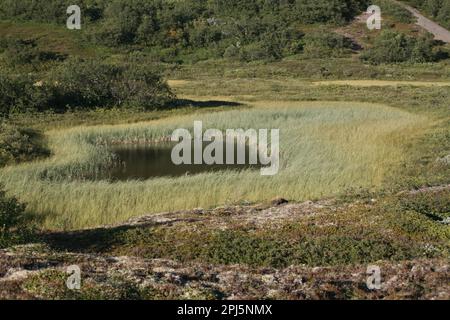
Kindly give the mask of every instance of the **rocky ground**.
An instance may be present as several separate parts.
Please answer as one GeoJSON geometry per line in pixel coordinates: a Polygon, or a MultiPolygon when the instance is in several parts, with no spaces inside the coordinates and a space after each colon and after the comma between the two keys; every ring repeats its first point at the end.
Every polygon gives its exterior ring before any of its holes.
{"type": "MultiPolygon", "coordinates": [[[[314,237],[324,230],[339,230],[345,225],[354,229],[373,228],[380,237],[389,237],[394,232],[381,223],[387,217],[374,211],[381,200],[368,198],[364,201],[340,203],[336,200],[309,201],[302,203],[290,203],[283,199],[276,199],[267,204],[229,206],[208,210],[199,209],[172,213],[165,213],[137,218],[119,226],[105,226],[97,229],[48,234],[41,243],[26,245],[0,250],[0,299],[7,299],[247,299],[450,299],[450,277],[449,262],[446,255],[399,260],[393,259],[381,259],[370,263],[355,263],[321,266],[302,264],[288,265],[283,267],[253,266],[248,264],[214,263],[199,260],[183,261],[182,255],[174,255],[181,259],[153,258],[137,247],[151,247],[150,242],[146,237],[123,247],[116,244],[108,248],[96,246],[89,240],[99,236],[99,232],[121,230],[155,230],[163,228],[171,233],[189,234],[201,230],[205,232],[213,230],[244,229],[251,233],[260,230],[281,230],[287,224],[308,225],[314,237]],[[68,266],[77,265],[81,271],[81,290],[71,290],[67,288],[68,266]],[[380,268],[381,289],[369,288],[367,282],[371,283],[368,265],[375,265],[380,268]],[[361,212],[370,212],[366,217],[361,212]]],[[[449,185],[435,188],[427,188],[399,194],[402,198],[447,192],[449,185]]],[[[448,230],[443,221],[435,223],[439,230],[448,230]]],[[[429,238],[422,246],[435,246],[429,238]]],[[[96,240],[104,245],[105,237],[96,240]]],[[[400,237],[399,242],[412,241],[400,237]]],[[[343,249],[336,248],[337,254],[343,249]]]]}
{"type": "Polygon", "coordinates": [[[0,251],[0,299],[46,299],[99,298],[128,299],[132,298],[161,299],[183,298],[190,299],[371,299],[450,299],[450,273],[448,261],[437,259],[405,261],[396,263],[384,261],[376,262],[381,270],[381,290],[370,290],[367,285],[369,275],[366,265],[338,267],[313,267],[293,266],[282,269],[264,268],[251,268],[238,265],[220,266],[193,263],[181,264],[171,260],[147,259],[128,257],[110,257],[82,254],[55,254],[42,252],[42,248],[35,248],[30,246],[0,251]],[[65,279],[69,276],[66,272],[68,266],[75,263],[82,269],[81,290],[70,290],[65,287],[65,279]]]}

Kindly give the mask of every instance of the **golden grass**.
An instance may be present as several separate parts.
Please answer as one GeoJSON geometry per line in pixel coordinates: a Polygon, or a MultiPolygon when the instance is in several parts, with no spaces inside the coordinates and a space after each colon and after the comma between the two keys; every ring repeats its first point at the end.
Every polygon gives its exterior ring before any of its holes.
{"type": "Polygon", "coordinates": [[[350,187],[378,188],[397,165],[407,160],[407,156],[403,153],[402,146],[409,141],[409,137],[428,123],[425,118],[382,105],[363,103],[341,102],[302,102],[260,101],[253,104],[253,108],[178,116],[143,123],[119,125],[105,125],[58,130],[47,132],[54,156],[48,160],[7,167],[0,171],[0,180],[11,193],[28,203],[28,210],[41,219],[43,227],[53,229],[74,229],[121,222],[133,217],[151,213],[231,204],[244,201],[258,202],[279,196],[297,201],[334,195],[350,187]],[[160,178],[148,180],[111,183],[105,181],[85,182],[69,178],[81,172],[97,169],[103,162],[108,161],[109,151],[98,142],[131,142],[147,141],[170,135],[175,128],[191,129],[194,120],[202,120],[205,128],[280,128],[281,165],[279,174],[273,177],[261,176],[258,171],[247,170],[239,172],[226,171],[173,178],[160,178]]]}
{"type": "Polygon", "coordinates": [[[189,83],[189,81],[185,80],[168,80],[167,82],[169,86],[174,87],[178,87],[183,86],[189,83]]]}
{"type": "Polygon", "coordinates": [[[405,86],[426,87],[434,87],[432,86],[443,87],[450,86],[450,82],[422,81],[397,81],[391,80],[393,81],[387,80],[336,80],[332,81],[317,81],[312,83],[315,85],[333,85],[348,86],[367,87],[380,86],[378,87],[389,86],[405,86]]]}

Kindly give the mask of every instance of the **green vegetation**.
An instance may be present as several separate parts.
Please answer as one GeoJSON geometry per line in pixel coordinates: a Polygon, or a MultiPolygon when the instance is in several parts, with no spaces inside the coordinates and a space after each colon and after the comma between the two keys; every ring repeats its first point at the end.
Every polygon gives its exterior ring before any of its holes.
{"type": "Polygon", "coordinates": [[[29,161],[40,157],[47,156],[49,152],[44,144],[42,134],[34,130],[30,129],[22,128],[4,123],[0,123],[0,167],[5,166],[3,165],[18,163],[24,161],[29,161]]]}
{"type": "Polygon", "coordinates": [[[24,289],[29,292],[35,293],[50,300],[56,299],[73,300],[104,300],[108,299],[117,300],[145,300],[163,298],[163,294],[149,288],[141,289],[139,285],[117,273],[108,284],[98,284],[93,281],[83,283],[82,290],[69,290],[66,285],[67,273],[55,270],[50,270],[30,277],[24,285],[24,289]]]}
{"type": "Polygon", "coordinates": [[[376,39],[373,47],[368,50],[362,55],[362,59],[374,64],[387,63],[412,62],[415,63],[432,62],[436,60],[439,55],[432,50],[434,46],[432,37],[425,37],[417,38],[393,31],[384,31],[376,39]]]}
{"type": "Polygon", "coordinates": [[[389,0],[376,0],[373,4],[380,6],[383,15],[387,15],[395,18],[398,22],[407,24],[410,23],[414,22],[414,18],[412,14],[407,10],[399,4],[389,0]]]}
{"type": "Polygon", "coordinates": [[[245,200],[254,202],[281,195],[289,199],[302,200],[327,196],[351,186],[371,187],[380,185],[384,175],[394,166],[402,161],[401,143],[417,128],[426,125],[426,119],[380,105],[368,105],[356,103],[303,103],[262,101],[255,104],[255,109],[176,117],[132,125],[100,126],[88,128],[76,128],[65,131],[49,132],[49,144],[55,156],[49,161],[19,166],[0,171],[0,180],[13,192],[29,203],[29,208],[37,213],[46,214],[46,227],[70,229],[123,221],[128,218],[146,213],[212,206],[229,202],[235,203],[245,200]],[[281,140],[281,162],[279,175],[262,179],[258,171],[247,171],[202,174],[177,178],[160,178],[142,182],[134,181],[120,183],[73,181],[86,176],[95,176],[114,161],[104,144],[112,143],[150,142],[170,135],[175,128],[192,128],[193,122],[200,119],[205,127],[223,129],[229,128],[283,128],[281,140]],[[174,194],[184,195],[174,198],[174,194]]]}
{"type": "Polygon", "coordinates": [[[146,109],[155,109],[166,106],[169,102],[173,102],[174,97],[170,89],[157,72],[142,66],[137,66],[132,63],[119,67],[103,63],[97,60],[87,60],[75,59],[64,62],[56,68],[43,80],[39,80],[34,76],[8,76],[0,74],[0,90],[2,94],[0,102],[0,112],[6,115],[17,112],[30,112],[51,110],[56,111],[64,111],[68,109],[85,109],[107,107],[132,107],[146,109]]]}
{"type": "MultiPolygon", "coordinates": [[[[109,45],[140,44],[179,48],[179,49],[204,47],[216,43],[221,47],[237,40],[246,45],[262,39],[278,30],[284,30],[298,24],[330,23],[339,24],[349,21],[367,5],[366,0],[346,0],[339,3],[322,0],[269,1],[257,0],[236,1],[232,2],[219,0],[207,1],[195,1],[191,0],[181,1],[142,0],[126,1],[122,0],[106,1],[99,0],[93,1],[86,0],[78,3],[87,16],[86,23],[90,26],[86,36],[109,45]]],[[[3,1],[0,7],[0,18],[27,20],[56,23],[64,23],[66,18],[65,9],[71,3],[67,1],[42,1],[21,0],[17,1],[3,1]]]]}
{"type": "MultiPolygon", "coordinates": [[[[84,16],[80,42],[88,45],[129,48],[142,52],[152,60],[169,63],[194,62],[214,58],[237,58],[242,61],[269,60],[277,60],[300,53],[305,45],[306,56],[313,56],[318,49],[323,57],[331,52],[333,56],[340,53],[349,44],[331,32],[312,32],[311,36],[302,39],[311,29],[311,25],[322,23],[329,29],[347,23],[368,6],[367,0],[349,0],[337,2],[311,0],[275,1],[253,0],[231,2],[222,0],[202,1],[186,0],[182,1],[140,0],[90,1],[86,0],[79,3],[84,16]],[[336,46],[335,50],[331,50],[329,46],[336,46]]],[[[0,19],[57,23],[63,25],[67,16],[64,10],[70,2],[18,0],[20,1],[4,1],[0,6],[0,19]]],[[[385,11],[400,22],[411,23],[411,18],[405,10],[389,1],[379,1],[385,11]]],[[[26,60],[38,55],[37,48],[32,47],[23,52],[30,51],[26,60]]],[[[54,53],[40,54],[47,59],[58,58],[54,53]]]]}
{"type": "Polygon", "coordinates": [[[440,23],[444,28],[450,28],[450,3],[445,0],[406,0],[406,2],[418,8],[426,13],[433,19],[440,23]]]}
{"type": "Polygon", "coordinates": [[[11,39],[6,38],[1,40],[3,41],[0,44],[0,51],[3,51],[5,58],[6,62],[12,66],[29,64],[33,64],[45,63],[46,61],[59,60],[63,60],[65,56],[59,56],[57,54],[50,52],[46,52],[40,51],[37,45],[35,40],[11,39]]]}
{"type": "MultiPolygon", "coordinates": [[[[85,108],[103,106],[123,106],[147,109],[155,109],[173,102],[173,96],[168,86],[157,73],[148,68],[131,64],[120,67],[104,64],[97,60],[73,60],[65,63],[54,70],[48,81],[54,92],[53,100],[49,104],[55,106],[64,106],[74,108],[85,108]]],[[[46,87],[48,82],[44,82],[42,87],[46,87]]]]}
{"type": "MultiPolygon", "coordinates": [[[[82,31],[66,30],[66,8],[72,1],[42,0],[5,0],[0,2],[0,231],[0,257],[0,270],[44,269],[4,283],[21,290],[25,297],[80,299],[101,299],[222,298],[238,292],[241,297],[265,297],[277,289],[276,297],[302,298],[315,297],[303,291],[314,287],[318,297],[400,297],[405,287],[412,288],[412,297],[423,298],[432,291],[443,292],[432,275],[442,269],[424,268],[424,280],[419,281],[412,265],[443,265],[449,258],[450,166],[450,71],[449,46],[435,41],[415,26],[411,13],[389,0],[377,0],[383,11],[383,31],[369,31],[360,16],[370,3],[365,0],[226,0],[87,0],[77,1],[82,10],[82,31]],[[281,165],[278,175],[261,177],[259,170],[226,171],[120,182],[102,180],[103,174],[119,161],[109,148],[116,144],[153,144],[168,137],[177,128],[192,129],[194,120],[201,120],[206,128],[280,128],[281,165]],[[398,282],[389,294],[365,291],[366,264],[390,265],[382,273],[398,282]],[[66,289],[64,266],[73,264],[85,267],[81,291],[66,289]],[[209,285],[216,280],[239,284],[225,291],[209,285]],[[265,274],[287,275],[285,283],[265,282],[265,274]],[[249,281],[221,277],[232,269],[249,281]],[[349,284],[335,270],[351,273],[353,283],[349,284]],[[201,290],[188,283],[194,278],[205,285],[201,290]],[[153,281],[144,281],[139,270],[146,270],[153,281]],[[291,281],[301,273],[301,288],[291,281]],[[352,274],[363,271],[360,283],[352,274]],[[36,240],[39,245],[16,246],[36,240]],[[305,270],[311,271],[305,283],[302,277],[305,270]],[[316,267],[331,268],[315,272],[316,267]],[[125,223],[130,217],[140,220],[125,223]]],[[[448,26],[447,1],[440,0],[408,1],[444,25],[448,26]]]]}
{"type": "Polygon", "coordinates": [[[0,188],[0,248],[3,248],[22,243],[30,240],[32,233],[27,221],[25,213],[25,205],[19,203],[17,198],[7,197],[5,191],[0,188]]]}
{"type": "MultiPolygon", "coordinates": [[[[373,202],[374,193],[370,194],[370,199],[365,200],[361,194],[358,198],[361,202],[352,202],[351,206],[326,205],[319,210],[310,209],[309,213],[302,212],[302,218],[291,221],[289,217],[280,218],[272,222],[266,221],[262,227],[246,221],[249,217],[244,210],[239,213],[233,211],[233,207],[223,207],[199,216],[193,212],[177,216],[182,219],[183,223],[152,224],[80,231],[71,234],[70,241],[67,235],[59,234],[50,238],[47,243],[55,250],[82,253],[101,253],[107,255],[121,256],[127,254],[147,259],[169,259],[186,263],[193,262],[220,265],[240,264],[255,267],[265,267],[284,268],[292,265],[323,266],[336,266],[362,264],[383,260],[396,261],[410,260],[418,257],[423,258],[448,257],[448,240],[450,236],[448,226],[419,213],[412,208],[405,210],[405,200],[421,202],[421,198],[433,196],[435,202],[446,202],[446,195],[425,191],[420,193],[394,197],[385,195],[373,202]],[[218,231],[217,223],[223,227],[218,231]]],[[[258,216],[259,212],[252,211],[252,216],[258,216]]],[[[355,196],[355,190],[350,195],[355,196]]]]}
{"type": "Polygon", "coordinates": [[[308,57],[313,58],[326,58],[340,56],[347,52],[351,49],[352,44],[350,40],[341,35],[324,31],[319,31],[309,34],[305,36],[304,54],[308,57]]]}

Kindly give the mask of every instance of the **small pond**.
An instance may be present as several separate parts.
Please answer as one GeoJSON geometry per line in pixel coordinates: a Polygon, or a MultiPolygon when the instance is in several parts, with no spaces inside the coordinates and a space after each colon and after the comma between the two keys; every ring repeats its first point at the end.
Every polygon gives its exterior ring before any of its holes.
{"type": "MultiPolygon", "coordinates": [[[[110,147],[112,151],[118,158],[119,165],[111,168],[106,176],[108,180],[116,181],[139,180],[145,180],[158,177],[174,177],[188,175],[192,175],[205,172],[213,172],[225,170],[240,170],[252,168],[259,169],[262,165],[248,165],[250,164],[240,165],[236,164],[232,165],[210,165],[202,164],[198,165],[192,164],[187,164],[175,165],[172,161],[171,156],[172,148],[177,144],[170,142],[148,145],[122,145],[110,147]]],[[[247,147],[246,155],[247,160],[249,152],[247,147]]]]}

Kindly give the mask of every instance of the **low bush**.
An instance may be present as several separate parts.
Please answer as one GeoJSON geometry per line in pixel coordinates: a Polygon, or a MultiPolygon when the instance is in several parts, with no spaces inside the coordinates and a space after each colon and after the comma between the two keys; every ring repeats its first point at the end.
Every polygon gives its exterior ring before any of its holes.
{"type": "Polygon", "coordinates": [[[32,111],[41,111],[46,108],[51,94],[47,87],[37,85],[37,79],[31,76],[26,75],[16,76],[11,76],[0,73],[0,116],[6,116],[12,113],[32,111]]]}
{"type": "Polygon", "coordinates": [[[403,23],[409,24],[414,22],[414,18],[413,16],[409,11],[399,4],[389,0],[378,0],[374,2],[374,4],[380,6],[382,13],[388,15],[392,17],[397,21],[403,23]]]}
{"type": "Polygon", "coordinates": [[[414,211],[420,213],[429,218],[433,220],[439,221],[444,220],[450,218],[450,190],[446,189],[438,190],[434,192],[419,192],[400,198],[399,203],[402,211],[414,211]]]}
{"type": "Polygon", "coordinates": [[[83,108],[121,106],[142,108],[147,110],[160,108],[173,100],[174,96],[169,87],[159,74],[148,67],[132,64],[128,64],[124,66],[117,66],[103,63],[97,60],[86,60],[74,59],[60,65],[57,69],[53,71],[50,77],[50,84],[54,86],[55,90],[55,97],[54,105],[64,109],[71,108],[83,108]]]}
{"type": "Polygon", "coordinates": [[[234,59],[238,59],[242,61],[247,61],[266,60],[273,61],[282,59],[284,57],[300,53],[303,49],[303,41],[304,33],[292,28],[288,28],[288,29],[280,31],[275,30],[275,29],[269,32],[262,37],[261,41],[248,43],[250,44],[242,45],[240,44],[242,43],[232,44],[224,49],[223,58],[234,59]]]}
{"type": "Polygon", "coordinates": [[[0,123],[0,167],[9,164],[32,160],[36,158],[45,156],[49,154],[49,152],[43,143],[43,138],[40,133],[31,129],[22,128],[4,123],[0,123]]]}
{"type": "Polygon", "coordinates": [[[382,32],[376,39],[372,48],[370,48],[363,53],[361,57],[363,60],[372,64],[409,62],[416,63],[431,62],[437,60],[437,55],[434,51],[434,42],[431,37],[427,37],[415,38],[399,32],[388,30],[382,32]]]}
{"type": "Polygon", "coordinates": [[[40,50],[34,39],[29,40],[17,39],[4,39],[0,44],[0,48],[4,53],[6,62],[13,66],[18,65],[31,64],[35,64],[55,60],[63,60],[65,57],[62,55],[52,52],[48,52],[40,50]]]}
{"type": "Polygon", "coordinates": [[[27,21],[31,20],[34,21],[50,23],[65,23],[68,16],[66,13],[67,8],[72,4],[76,4],[80,6],[83,13],[83,19],[90,21],[94,21],[100,18],[102,13],[102,9],[104,0],[79,0],[74,3],[74,1],[68,0],[2,0],[0,3],[0,19],[6,19],[27,21]]]}
{"type": "Polygon", "coordinates": [[[0,248],[4,248],[13,245],[23,243],[30,239],[31,235],[31,229],[27,225],[27,221],[25,213],[25,205],[21,204],[15,197],[7,197],[5,191],[0,187],[0,248]]]}
{"type": "Polygon", "coordinates": [[[339,1],[317,0],[297,0],[293,1],[292,12],[292,16],[304,23],[343,23],[350,20],[358,13],[366,8],[369,2],[365,0],[343,0],[339,1]]]}
{"type": "Polygon", "coordinates": [[[254,233],[239,228],[231,230],[181,233],[173,229],[161,229],[153,230],[131,229],[117,235],[110,235],[109,246],[101,248],[107,252],[112,252],[119,255],[130,254],[151,259],[159,258],[176,260],[184,262],[195,261],[216,264],[243,264],[253,266],[283,268],[290,265],[329,266],[347,264],[357,264],[380,260],[403,260],[424,253],[420,246],[408,246],[398,241],[391,241],[384,238],[362,238],[358,236],[334,235],[328,235],[318,236],[317,234],[303,237],[294,235],[290,236],[290,232],[301,226],[295,224],[283,229],[277,229],[276,233],[270,230],[254,233]]]}
{"type": "Polygon", "coordinates": [[[164,107],[173,100],[174,96],[169,87],[159,74],[150,67],[138,65],[133,63],[127,63],[120,67],[104,63],[98,60],[88,60],[75,59],[65,61],[55,68],[51,72],[43,81],[31,76],[11,76],[0,73],[0,115],[5,116],[17,113],[52,110],[60,112],[70,110],[117,107],[134,107],[149,110],[158,109],[164,107]]]}
{"type": "Polygon", "coordinates": [[[351,46],[351,41],[343,36],[338,34],[324,31],[319,31],[308,34],[304,37],[304,53],[307,57],[316,58],[336,57],[341,55],[350,50],[351,46]]]}
{"type": "Polygon", "coordinates": [[[439,23],[446,28],[450,28],[450,2],[446,0],[407,0],[408,3],[416,7],[421,10],[439,23]]]}
{"type": "MultiPolygon", "coordinates": [[[[252,61],[261,60],[270,60],[275,59],[275,56],[272,56],[272,55],[262,43],[254,43],[241,48],[240,47],[239,55],[239,59],[242,61],[248,62],[252,61]]],[[[278,56],[277,52],[276,55],[278,56]]]]}

